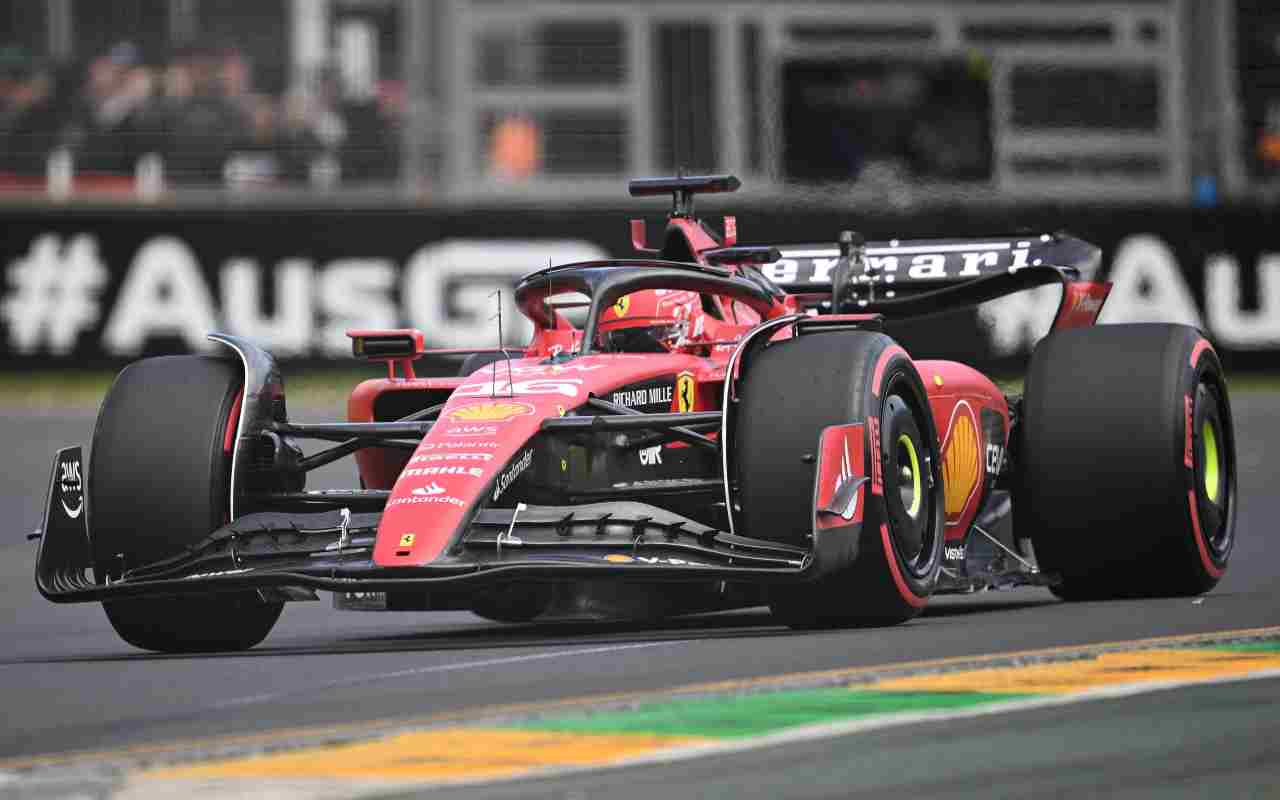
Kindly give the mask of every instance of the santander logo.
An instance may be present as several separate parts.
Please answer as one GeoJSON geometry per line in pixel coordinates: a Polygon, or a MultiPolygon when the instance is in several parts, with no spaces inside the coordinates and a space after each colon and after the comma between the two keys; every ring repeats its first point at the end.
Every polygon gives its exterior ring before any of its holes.
{"type": "Polygon", "coordinates": [[[446,490],[433,481],[429,486],[413,488],[412,494],[417,495],[426,495],[426,496],[443,494],[446,490]]]}

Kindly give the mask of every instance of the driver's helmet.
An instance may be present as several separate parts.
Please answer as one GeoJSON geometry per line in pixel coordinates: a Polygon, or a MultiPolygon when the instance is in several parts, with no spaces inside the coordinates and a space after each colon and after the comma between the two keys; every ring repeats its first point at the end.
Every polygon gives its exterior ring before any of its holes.
{"type": "Polygon", "coordinates": [[[596,345],[601,351],[631,353],[668,353],[685,342],[689,327],[688,318],[700,301],[697,293],[685,291],[663,291],[645,290],[624,296],[603,310],[598,324],[596,345]]]}

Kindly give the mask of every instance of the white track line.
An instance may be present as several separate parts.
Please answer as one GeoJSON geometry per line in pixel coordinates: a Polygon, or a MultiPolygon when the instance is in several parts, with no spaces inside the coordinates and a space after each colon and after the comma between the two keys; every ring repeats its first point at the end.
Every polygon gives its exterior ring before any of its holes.
{"type": "Polygon", "coordinates": [[[276,700],[284,697],[421,675],[440,673],[560,658],[567,658],[664,646],[687,644],[690,640],[667,640],[669,641],[635,643],[545,652],[498,658],[440,664],[430,666],[354,676],[281,691],[250,695],[217,702],[207,707],[211,709],[229,708],[276,700]]]}

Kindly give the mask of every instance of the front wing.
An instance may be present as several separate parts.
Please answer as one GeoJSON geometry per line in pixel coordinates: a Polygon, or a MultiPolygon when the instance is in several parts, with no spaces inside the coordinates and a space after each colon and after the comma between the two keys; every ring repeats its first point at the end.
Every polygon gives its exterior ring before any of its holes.
{"type": "Polygon", "coordinates": [[[80,602],[118,598],[293,587],[340,592],[470,589],[519,580],[564,580],[607,577],[632,581],[727,581],[757,583],[810,581],[846,565],[856,554],[857,531],[850,526],[836,532],[815,529],[813,547],[804,549],[718,531],[667,510],[639,502],[606,502],[569,506],[532,506],[481,510],[458,545],[430,565],[421,567],[379,567],[372,562],[372,549],[381,512],[353,513],[348,510],[265,512],[247,513],[171,559],[126,570],[116,580],[97,580],[89,545],[91,508],[86,509],[80,485],[73,487],[80,512],[73,516],[67,511],[67,474],[79,475],[80,447],[60,449],[54,463],[36,567],[36,584],[42,595],[55,602],[80,602]]]}

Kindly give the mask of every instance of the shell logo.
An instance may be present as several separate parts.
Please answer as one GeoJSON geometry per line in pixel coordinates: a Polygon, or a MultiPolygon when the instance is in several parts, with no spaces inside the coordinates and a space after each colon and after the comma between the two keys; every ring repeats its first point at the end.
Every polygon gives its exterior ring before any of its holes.
{"type": "Polygon", "coordinates": [[[504,422],[516,417],[531,414],[535,411],[532,406],[524,403],[505,401],[493,401],[467,405],[450,411],[448,415],[449,419],[454,422],[504,422]]]}
{"type": "Polygon", "coordinates": [[[943,454],[943,472],[945,492],[945,511],[949,521],[962,514],[979,484],[982,470],[977,426],[971,406],[962,401],[953,412],[952,424],[947,436],[943,454]]]}

